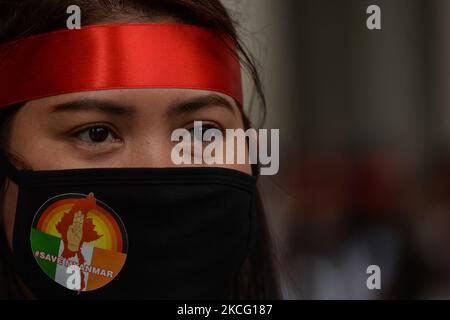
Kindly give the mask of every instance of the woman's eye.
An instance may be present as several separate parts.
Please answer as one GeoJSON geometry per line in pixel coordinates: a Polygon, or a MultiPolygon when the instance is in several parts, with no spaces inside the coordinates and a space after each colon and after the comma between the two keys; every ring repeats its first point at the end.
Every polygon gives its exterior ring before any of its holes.
{"type": "Polygon", "coordinates": [[[118,140],[117,137],[112,130],[105,126],[93,126],[77,132],[74,135],[80,140],[87,143],[93,144],[97,144],[107,142],[113,142],[118,140]]]}
{"type": "Polygon", "coordinates": [[[219,125],[211,123],[203,123],[202,126],[197,128],[193,126],[186,129],[189,131],[189,132],[192,138],[196,140],[201,141],[207,142],[208,141],[204,141],[204,136],[205,132],[211,129],[215,129],[220,131],[224,131],[223,130],[219,125]]]}

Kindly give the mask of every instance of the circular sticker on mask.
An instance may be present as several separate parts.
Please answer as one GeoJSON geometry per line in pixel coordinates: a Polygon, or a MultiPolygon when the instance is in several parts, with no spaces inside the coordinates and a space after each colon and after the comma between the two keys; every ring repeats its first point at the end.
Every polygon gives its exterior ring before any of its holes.
{"type": "Polygon", "coordinates": [[[90,291],[98,289],[106,285],[116,277],[125,263],[127,255],[128,245],[127,235],[123,223],[117,214],[103,202],[95,198],[94,194],[90,193],[89,195],[77,194],[65,194],[54,197],[45,202],[38,211],[33,221],[31,232],[31,244],[32,252],[41,269],[53,280],[68,289],[78,291],[90,291]]]}

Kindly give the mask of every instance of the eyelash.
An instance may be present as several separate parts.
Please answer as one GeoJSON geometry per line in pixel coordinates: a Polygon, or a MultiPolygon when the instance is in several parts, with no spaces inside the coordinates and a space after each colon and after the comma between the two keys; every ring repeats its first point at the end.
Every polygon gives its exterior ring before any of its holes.
{"type": "Polygon", "coordinates": [[[69,132],[69,136],[82,142],[91,145],[100,145],[107,142],[109,136],[112,135],[113,139],[116,140],[120,141],[121,140],[112,125],[104,123],[94,123],[86,125],[85,125],[80,128],[74,129],[69,132]],[[90,141],[86,141],[79,136],[84,133],[85,133],[89,134],[91,129],[104,129],[108,131],[107,134],[105,141],[100,142],[90,141]]]}
{"type": "MultiPolygon", "coordinates": [[[[202,123],[202,127],[203,133],[208,130],[211,129],[216,129],[222,132],[222,133],[225,131],[222,126],[215,122],[207,122],[203,121],[202,123]]],[[[192,122],[190,125],[185,128],[189,131],[193,131],[194,129],[194,125],[192,122]]]]}
{"type": "MultiPolygon", "coordinates": [[[[121,140],[115,129],[111,124],[103,123],[94,123],[88,124],[83,126],[79,128],[74,129],[69,132],[69,136],[75,139],[91,146],[96,146],[101,145],[108,142],[108,138],[111,133],[114,140],[113,142],[120,142],[121,140]],[[97,128],[106,129],[108,134],[105,140],[100,142],[90,141],[86,141],[85,139],[79,138],[81,134],[85,133],[89,134],[89,131],[97,128]]],[[[209,129],[216,129],[224,133],[225,130],[218,124],[215,122],[202,122],[202,130],[203,130],[202,134],[209,129]]],[[[192,122],[189,126],[185,127],[187,130],[191,132],[191,135],[194,139],[197,138],[193,133],[194,127],[192,122]]]]}
{"type": "MultiPolygon", "coordinates": [[[[207,130],[212,129],[216,129],[223,133],[225,132],[224,128],[215,122],[207,122],[203,121],[202,124],[202,137],[207,130]]],[[[193,131],[194,131],[194,125],[192,122],[186,129],[191,133],[191,137],[194,139],[198,139],[197,138],[193,131]]],[[[204,141],[201,142],[205,143],[209,143],[210,142],[204,141]]]]}

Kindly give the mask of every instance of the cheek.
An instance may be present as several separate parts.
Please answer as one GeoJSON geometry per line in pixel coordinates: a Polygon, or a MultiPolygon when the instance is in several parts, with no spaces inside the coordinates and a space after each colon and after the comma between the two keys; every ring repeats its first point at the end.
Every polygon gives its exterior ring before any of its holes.
{"type": "Polygon", "coordinates": [[[22,163],[14,163],[20,168],[24,166],[29,167],[33,165],[33,160],[39,156],[39,150],[46,150],[47,148],[44,143],[42,125],[42,120],[36,111],[28,106],[25,106],[18,110],[11,122],[10,130],[10,139],[8,142],[8,146],[9,152],[18,157],[22,163]]]}
{"type": "Polygon", "coordinates": [[[18,156],[21,163],[15,163],[20,168],[24,167],[39,170],[50,169],[55,167],[55,165],[59,165],[60,161],[64,161],[64,152],[62,152],[62,146],[48,139],[38,130],[34,130],[30,127],[22,129],[16,129],[12,131],[10,143],[10,149],[13,154],[18,156]],[[54,160],[58,158],[58,162],[54,160]]]}
{"type": "Polygon", "coordinates": [[[14,163],[17,167],[37,170],[56,169],[70,167],[71,157],[67,150],[67,144],[51,136],[47,128],[48,122],[48,113],[43,110],[41,106],[30,104],[23,107],[19,110],[11,121],[10,131],[10,139],[8,143],[8,148],[11,153],[19,158],[20,163],[14,163]]]}
{"type": "Polygon", "coordinates": [[[252,175],[252,169],[251,165],[247,164],[242,165],[238,164],[233,164],[235,165],[229,165],[223,166],[223,167],[235,170],[240,171],[249,175],[252,175]]]}
{"type": "Polygon", "coordinates": [[[252,175],[252,167],[250,163],[249,152],[248,145],[237,140],[231,141],[233,139],[228,139],[224,137],[222,153],[216,156],[222,159],[223,164],[215,166],[236,170],[247,174],[252,175]],[[244,164],[239,163],[238,159],[238,155],[242,154],[244,155],[244,164]],[[228,161],[228,157],[232,158],[232,155],[234,155],[234,161],[228,161]],[[234,148],[229,147],[234,145],[234,148]],[[228,149],[231,148],[231,150],[228,149]]]}

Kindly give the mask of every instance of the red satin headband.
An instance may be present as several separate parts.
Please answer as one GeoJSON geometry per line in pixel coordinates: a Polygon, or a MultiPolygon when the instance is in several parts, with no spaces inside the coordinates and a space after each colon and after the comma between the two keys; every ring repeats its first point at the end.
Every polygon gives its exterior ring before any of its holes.
{"type": "Polygon", "coordinates": [[[206,90],[223,93],[233,98],[242,106],[243,100],[240,64],[232,42],[222,39],[215,33],[205,28],[187,25],[173,24],[115,24],[111,25],[85,27],[79,30],[63,30],[35,36],[0,45],[0,108],[25,101],[66,93],[110,89],[139,88],[180,88],[206,90]]]}

